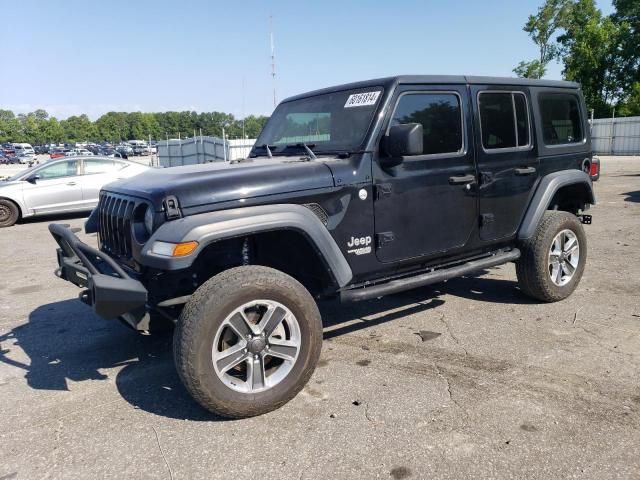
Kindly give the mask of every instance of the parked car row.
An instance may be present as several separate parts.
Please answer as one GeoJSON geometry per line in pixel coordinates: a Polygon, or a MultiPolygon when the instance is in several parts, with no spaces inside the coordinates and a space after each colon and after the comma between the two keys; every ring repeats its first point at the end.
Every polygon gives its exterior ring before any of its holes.
{"type": "Polygon", "coordinates": [[[121,157],[132,156],[143,156],[157,153],[156,143],[147,144],[147,142],[138,140],[133,140],[129,142],[121,142],[118,144],[113,144],[106,142],[100,144],[90,143],[82,143],[58,145],[59,144],[39,145],[33,146],[27,143],[5,143],[0,148],[0,156],[9,158],[22,155],[44,155],[49,154],[51,158],[58,158],[64,156],[72,156],[83,155],[87,156],[94,155],[112,156],[118,152],[121,157]]]}
{"type": "Polygon", "coordinates": [[[27,143],[9,143],[7,144],[3,144],[0,150],[0,164],[29,164],[33,162],[36,154],[33,147],[27,143]]]}

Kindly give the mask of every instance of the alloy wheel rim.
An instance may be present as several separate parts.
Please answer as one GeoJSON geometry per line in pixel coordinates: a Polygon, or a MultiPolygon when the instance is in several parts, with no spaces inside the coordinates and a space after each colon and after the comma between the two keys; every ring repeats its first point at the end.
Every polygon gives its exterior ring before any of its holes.
{"type": "Polygon", "coordinates": [[[0,222],[4,222],[8,221],[11,215],[11,212],[9,208],[5,205],[0,205],[0,222]]]}
{"type": "Polygon", "coordinates": [[[556,286],[564,286],[571,281],[578,267],[580,256],[580,247],[578,239],[575,233],[569,229],[565,229],[558,233],[554,238],[551,244],[548,257],[548,270],[550,278],[556,286]]]}
{"type": "Polygon", "coordinates": [[[233,390],[243,393],[258,393],[272,388],[286,378],[293,368],[299,356],[301,344],[301,336],[299,323],[290,309],[278,302],[271,300],[255,300],[246,303],[237,308],[226,317],[216,333],[212,347],[212,360],[215,373],[224,384],[233,390]]]}

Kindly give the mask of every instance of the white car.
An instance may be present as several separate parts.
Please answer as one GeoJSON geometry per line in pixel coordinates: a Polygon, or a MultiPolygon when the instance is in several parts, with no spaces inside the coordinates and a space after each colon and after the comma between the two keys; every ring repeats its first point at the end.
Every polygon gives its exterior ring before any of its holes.
{"type": "Polygon", "coordinates": [[[24,152],[26,153],[21,153],[15,158],[17,158],[19,163],[22,164],[29,164],[33,163],[36,159],[36,157],[34,153],[30,153],[24,152]]]}
{"type": "Polygon", "coordinates": [[[72,150],[65,156],[93,156],[94,154],[90,151],[86,149],[82,148],[76,148],[72,150]]]}
{"type": "Polygon", "coordinates": [[[35,155],[35,151],[31,145],[32,144],[26,143],[13,143],[12,145],[15,151],[17,157],[24,154],[29,155],[35,155]]]}
{"type": "Polygon", "coordinates": [[[51,160],[28,169],[4,181],[0,181],[0,227],[12,226],[19,218],[48,214],[88,211],[93,209],[98,204],[99,192],[104,185],[120,179],[132,177],[150,168],[150,167],[126,160],[104,157],[76,157],[51,160]]]}

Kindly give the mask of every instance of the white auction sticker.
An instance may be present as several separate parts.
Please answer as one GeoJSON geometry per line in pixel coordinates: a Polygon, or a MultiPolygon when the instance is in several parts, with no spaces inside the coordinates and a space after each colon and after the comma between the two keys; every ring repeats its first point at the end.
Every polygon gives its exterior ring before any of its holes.
{"type": "Polygon", "coordinates": [[[372,92],[367,92],[352,94],[349,96],[344,106],[344,108],[356,107],[373,105],[376,103],[381,91],[374,91],[372,92]]]}

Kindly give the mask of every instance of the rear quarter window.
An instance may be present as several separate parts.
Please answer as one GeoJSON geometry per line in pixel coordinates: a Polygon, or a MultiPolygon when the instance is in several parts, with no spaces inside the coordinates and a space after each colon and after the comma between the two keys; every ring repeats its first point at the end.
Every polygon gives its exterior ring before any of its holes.
{"type": "Polygon", "coordinates": [[[556,93],[544,93],[539,96],[540,119],[542,128],[542,135],[544,143],[549,146],[579,143],[584,140],[584,135],[580,111],[579,100],[577,96],[572,94],[556,93]]]}

